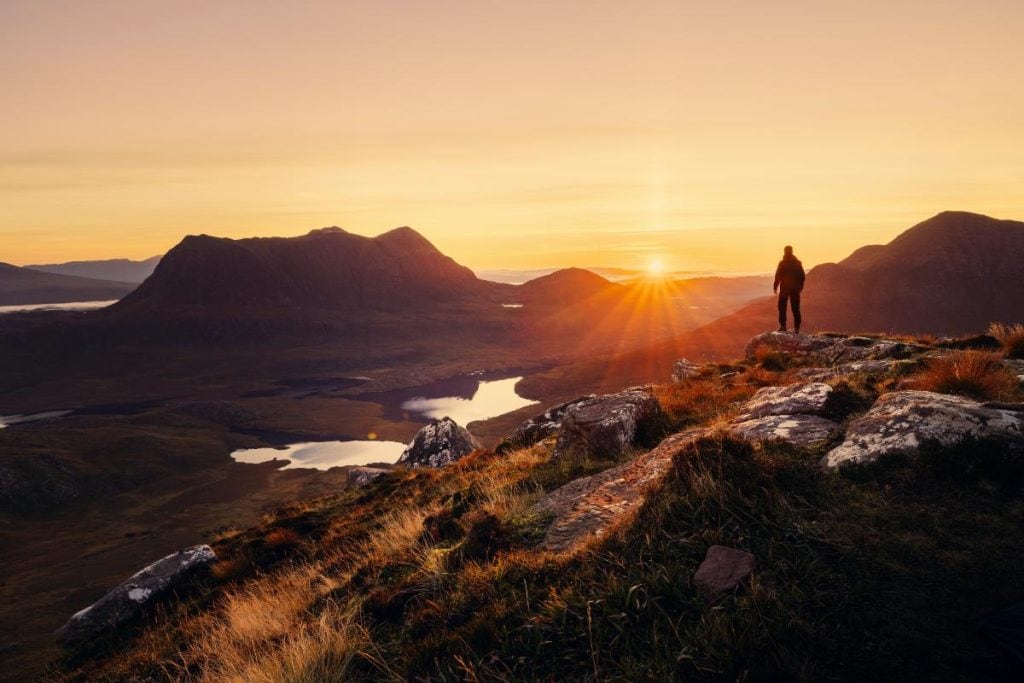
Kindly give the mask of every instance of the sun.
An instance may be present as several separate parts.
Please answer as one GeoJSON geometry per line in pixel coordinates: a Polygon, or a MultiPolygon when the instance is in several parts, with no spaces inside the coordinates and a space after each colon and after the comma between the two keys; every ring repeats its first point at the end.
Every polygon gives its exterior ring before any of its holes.
{"type": "Polygon", "coordinates": [[[648,277],[659,278],[663,276],[666,272],[665,265],[662,259],[656,258],[650,261],[646,270],[648,277]]]}

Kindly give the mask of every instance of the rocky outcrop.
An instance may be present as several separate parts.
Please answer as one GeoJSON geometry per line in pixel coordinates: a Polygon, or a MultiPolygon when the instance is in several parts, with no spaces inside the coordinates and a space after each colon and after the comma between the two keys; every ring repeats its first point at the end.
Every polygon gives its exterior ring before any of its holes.
{"type": "Polygon", "coordinates": [[[860,361],[905,358],[924,349],[924,347],[899,341],[855,336],[789,334],[781,332],[768,332],[755,337],[747,344],[746,353],[748,358],[755,358],[759,351],[770,351],[804,358],[809,361],[823,365],[830,365],[860,361]]]}
{"type": "Polygon", "coordinates": [[[758,418],[757,417],[823,413],[827,402],[833,390],[830,385],[823,383],[807,383],[762,388],[744,405],[742,419],[758,418]]]}
{"type": "Polygon", "coordinates": [[[914,361],[878,360],[866,360],[847,363],[829,367],[821,367],[801,368],[794,373],[794,377],[803,381],[816,382],[857,374],[882,375],[894,372],[904,364],[913,364],[914,361]]]}
{"type": "Polygon", "coordinates": [[[555,453],[556,458],[571,451],[583,452],[599,457],[615,457],[644,438],[653,434],[667,419],[654,395],[646,389],[630,389],[625,391],[584,400],[568,408],[564,414],[558,436],[555,453]]]}
{"type": "Polygon", "coordinates": [[[520,424],[514,432],[503,440],[495,450],[500,454],[507,453],[522,448],[527,448],[545,439],[556,435],[561,427],[562,420],[567,410],[587,400],[595,398],[595,395],[591,394],[554,406],[543,413],[527,420],[520,424]]]}
{"type": "Polygon", "coordinates": [[[831,439],[841,430],[839,424],[822,416],[825,412],[834,388],[821,382],[762,388],[744,405],[742,414],[729,423],[727,430],[735,437],[755,442],[779,440],[801,448],[813,447],[831,439]]]}
{"type": "Polygon", "coordinates": [[[850,424],[844,442],[826,455],[822,462],[825,467],[836,467],[843,464],[872,462],[885,455],[914,452],[922,443],[929,441],[948,446],[954,445],[966,438],[1003,438],[1024,439],[1024,412],[989,406],[966,398],[921,391],[901,391],[882,395],[867,413],[850,424]]]}
{"type": "Polygon", "coordinates": [[[841,425],[831,420],[813,415],[771,415],[763,417],[736,421],[729,424],[728,431],[734,437],[753,442],[783,441],[799,448],[811,448],[829,441],[841,433],[841,425]]]}
{"type": "Polygon", "coordinates": [[[536,503],[530,512],[550,515],[554,518],[541,547],[557,552],[568,551],[593,538],[600,537],[615,523],[642,506],[648,488],[663,477],[671,468],[673,456],[705,434],[705,430],[695,429],[669,436],[655,448],[630,462],[587,477],[577,479],[547,494],[536,503]]]}
{"type": "Polygon", "coordinates": [[[207,545],[198,545],[170,555],[142,569],[102,597],[99,601],[75,614],[55,634],[59,643],[68,648],[73,648],[100,637],[125,622],[142,614],[161,595],[181,584],[196,572],[216,559],[214,551],[207,545]]]}
{"type": "Polygon", "coordinates": [[[458,460],[482,446],[467,430],[448,417],[439,420],[435,420],[421,429],[399,459],[397,464],[412,467],[442,467],[458,460]]]}
{"type": "Polygon", "coordinates": [[[347,473],[349,485],[353,487],[363,486],[378,477],[388,473],[389,469],[361,466],[350,468],[347,473]]]}
{"type": "Polygon", "coordinates": [[[712,545],[708,550],[704,560],[692,578],[695,586],[712,596],[733,591],[751,575],[756,564],[756,557],[748,552],[719,545],[712,545]]]}
{"type": "Polygon", "coordinates": [[[696,377],[700,374],[702,366],[700,364],[684,359],[675,360],[673,367],[672,378],[675,382],[681,382],[696,377]]]}

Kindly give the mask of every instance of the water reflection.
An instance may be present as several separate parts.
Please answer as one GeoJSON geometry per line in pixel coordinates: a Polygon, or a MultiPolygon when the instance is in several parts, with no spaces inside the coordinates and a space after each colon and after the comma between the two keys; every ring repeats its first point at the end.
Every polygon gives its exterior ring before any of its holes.
{"type": "Polygon", "coordinates": [[[496,373],[481,373],[472,375],[461,375],[413,388],[383,392],[376,392],[359,395],[358,399],[377,403],[384,407],[384,416],[389,419],[425,422],[447,416],[463,426],[473,421],[490,419],[539,402],[518,396],[514,387],[523,377],[502,377],[496,373]]]}
{"type": "Polygon", "coordinates": [[[0,416],[0,429],[13,425],[60,417],[70,414],[73,411],[67,410],[57,410],[55,411],[47,411],[33,414],[23,415],[19,414],[6,416],[0,416]]]}
{"type": "Polygon", "coordinates": [[[234,460],[242,463],[257,464],[275,460],[287,460],[291,462],[282,469],[312,468],[320,470],[327,470],[333,467],[364,465],[376,463],[395,463],[407,446],[403,443],[388,441],[360,441],[336,441],[296,443],[283,448],[268,447],[236,450],[231,455],[234,460]]]}
{"type": "Polygon", "coordinates": [[[76,311],[83,311],[94,310],[112,305],[119,300],[104,300],[102,301],[88,301],[57,303],[39,304],[32,304],[10,305],[0,306],[0,314],[20,312],[37,311],[55,311],[59,310],[76,311]]]}

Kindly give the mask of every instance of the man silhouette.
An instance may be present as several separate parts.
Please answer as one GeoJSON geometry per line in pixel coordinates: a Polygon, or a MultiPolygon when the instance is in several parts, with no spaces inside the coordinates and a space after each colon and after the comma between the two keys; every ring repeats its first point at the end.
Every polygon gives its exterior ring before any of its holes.
{"type": "Polygon", "coordinates": [[[787,302],[792,306],[795,333],[799,334],[802,320],[800,308],[800,298],[805,279],[805,273],[801,263],[793,254],[793,247],[785,246],[783,259],[779,262],[776,272],[773,290],[779,293],[778,304],[780,332],[787,332],[787,302]]]}

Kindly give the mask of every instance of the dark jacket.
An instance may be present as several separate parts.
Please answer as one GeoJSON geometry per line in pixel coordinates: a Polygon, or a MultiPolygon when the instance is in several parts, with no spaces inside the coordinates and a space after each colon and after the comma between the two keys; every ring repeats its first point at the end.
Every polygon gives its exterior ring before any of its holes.
{"type": "Polygon", "coordinates": [[[785,294],[796,294],[801,292],[803,288],[805,279],[805,273],[801,263],[795,256],[787,256],[780,261],[777,268],[775,277],[774,288],[780,288],[780,293],[785,294]]]}

